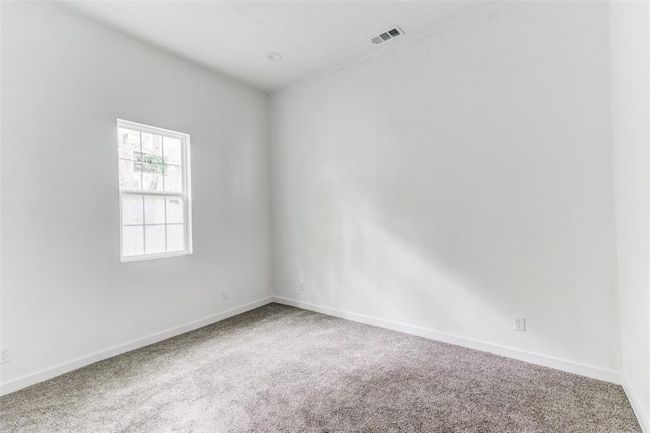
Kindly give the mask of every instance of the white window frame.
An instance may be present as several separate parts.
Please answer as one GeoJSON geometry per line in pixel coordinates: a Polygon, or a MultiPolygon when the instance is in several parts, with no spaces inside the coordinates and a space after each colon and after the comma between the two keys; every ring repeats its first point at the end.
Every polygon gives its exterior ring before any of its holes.
{"type": "MultiPolygon", "coordinates": [[[[119,204],[120,262],[128,262],[188,255],[193,254],[192,235],[191,164],[190,151],[190,135],[188,134],[125,120],[117,119],[116,133],[120,127],[140,132],[140,143],[142,143],[142,133],[148,133],[181,140],[181,148],[182,192],[148,191],[141,189],[122,189],[118,180],[119,204]],[[143,236],[145,236],[143,251],[145,251],[142,255],[123,256],[123,227],[122,218],[123,210],[122,196],[130,194],[142,196],[177,197],[183,198],[185,204],[184,208],[185,250],[160,253],[146,253],[146,240],[144,217],[143,214],[143,236]]],[[[119,179],[119,162],[120,158],[118,152],[118,177],[119,179]]],[[[116,139],[116,144],[119,150],[119,143],[116,139]]]]}

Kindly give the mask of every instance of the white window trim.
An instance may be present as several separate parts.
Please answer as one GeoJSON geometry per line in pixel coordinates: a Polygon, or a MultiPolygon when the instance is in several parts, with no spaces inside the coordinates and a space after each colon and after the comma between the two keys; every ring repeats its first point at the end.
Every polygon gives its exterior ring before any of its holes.
{"type": "MultiPolygon", "coordinates": [[[[182,153],[181,151],[183,174],[183,192],[176,193],[172,192],[122,189],[118,180],[119,210],[120,255],[120,261],[124,263],[138,261],[181,256],[193,254],[192,231],[192,205],[191,180],[190,136],[188,134],[125,120],[121,119],[117,119],[116,133],[118,128],[124,128],[179,139],[181,142],[182,153]],[[122,199],[125,194],[172,196],[182,197],[185,201],[186,205],[184,209],[185,240],[186,246],[186,250],[178,251],[127,256],[123,256],[123,246],[122,199]]],[[[119,177],[119,157],[118,159],[118,179],[119,177]]],[[[113,143],[117,143],[116,139],[113,143]]]]}

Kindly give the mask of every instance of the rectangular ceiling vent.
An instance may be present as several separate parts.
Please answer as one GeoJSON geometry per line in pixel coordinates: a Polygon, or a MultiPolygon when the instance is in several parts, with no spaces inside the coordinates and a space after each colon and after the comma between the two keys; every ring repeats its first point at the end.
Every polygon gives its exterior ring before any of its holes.
{"type": "Polygon", "coordinates": [[[377,45],[397,37],[404,34],[403,30],[397,26],[372,38],[371,41],[373,44],[377,45]]]}

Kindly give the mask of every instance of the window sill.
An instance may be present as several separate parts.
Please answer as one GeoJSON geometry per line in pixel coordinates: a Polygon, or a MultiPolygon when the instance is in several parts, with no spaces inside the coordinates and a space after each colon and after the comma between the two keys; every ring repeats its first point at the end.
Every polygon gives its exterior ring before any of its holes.
{"type": "Polygon", "coordinates": [[[193,251],[188,250],[184,251],[178,251],[166,253],[153,254],[134,256],[121,257],[120,260],[123,263],[139,261],[158,259],[165,258],[183,256],[192,254],[193,251]]]}

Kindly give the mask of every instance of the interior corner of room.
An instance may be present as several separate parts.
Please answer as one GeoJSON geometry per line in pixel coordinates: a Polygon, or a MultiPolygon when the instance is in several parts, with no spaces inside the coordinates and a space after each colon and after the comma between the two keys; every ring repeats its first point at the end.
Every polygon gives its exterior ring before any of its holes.
{"type": "Polygon", "coordinates": [[[649,276],[650,2],[99,2],[59,1],[55,2],[0,2],[1,277],[0,283],[0,432],[85,431],[111,417],[115,431],[350,431],[467,431],[650,432],[650,281],[649,276]],[[90,396],[134,398],[133,413],[117,415],[90,396]],[[162,382],[170,386],[147,409],[142,396],[162,382]],[[506,375],[509,397],[490,393],[506,375]],[[366,407],[379,408],[373,416],[354,405],[372,396],[366,407]],[[389,394],[403,406],[385,406],[380,397],[389,394]],[[254,373],[260,388],[244,388],[254,373]],[[465,403],[476,418],[460,414],[465,403]]]}

